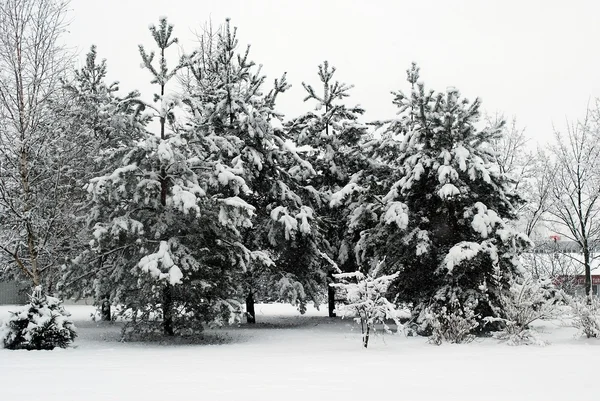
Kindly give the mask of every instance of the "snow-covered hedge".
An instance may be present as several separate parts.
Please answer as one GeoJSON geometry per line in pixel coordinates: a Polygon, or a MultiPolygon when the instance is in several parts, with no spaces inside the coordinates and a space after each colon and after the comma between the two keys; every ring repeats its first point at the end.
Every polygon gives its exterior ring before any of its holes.
{"type": "Polygon", "coordinates": [[[0,341],[5,348],[12,349],[43,350],[50,350],[57,347],[66,348],[76,337],[75,326],[69,318],[70,314],[65,310],[60,300],[56,298],[42,294],[41,287],[37,287],[30,297],[30,302],[17,311],[12,313],[0,328],[0,341]]]}

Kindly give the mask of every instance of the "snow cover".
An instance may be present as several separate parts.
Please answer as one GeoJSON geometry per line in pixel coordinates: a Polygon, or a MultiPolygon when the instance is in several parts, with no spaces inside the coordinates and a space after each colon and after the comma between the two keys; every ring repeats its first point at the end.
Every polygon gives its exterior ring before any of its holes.
{"type": "MultiPolygon", "coordinates": [[[[258,323],[255,328],[244,325],[221,329],[208,330],[200,344],[191,344],[174,341],[168,344],[148,343],[123,343],[119,341],[120,325],[90,321],[90,306],[66,306],[78,328],[79,337],[71,349],[48,351],[12,351],[0,349],[0,399],[36,401],[187,400],[361,400],[437,400],[484,401],[567,400],[590,401],[598,399],[596,357],[600,349],[600,340],[573,338],[576,331],[556,321],[544,322],[537,326],[543,338],[550,341],[550,346],[509,346],[489,337],[468,344],[432,346],[425,338],[388,335],[372,338],[368,350],[361,349],[360,330],[351,319],[328,319],[324,308],[318,311],[310,307],[303,317],[292,306],[280,304],[259,305],[256,309],[258,323]]],[[[14,306],[0,306],[0,319],[6,318],[14,306]]]]}
{"type": "Polygon", "coordinates": [[[237,175],[242,171],[237,171],[228,167],[218,163],[215,168],[216,178],[218,183],[223,186],[228,186],[232,187],[235,195],[239,194],[240,190],[245,193],[251,192],[243,178],[237,175]]]}
{"type": "Polygon", "coordinates": [[[252,215],[255,210],[255,207],[249,204],[245,201],[237,196],[233,196],[235,197],[231,197],[223,199],[222,200],[223,203],[229,206],[246,210],[252,215]]]}
{"type": "Polygon", "coordinates": [[[477,179],[478,171],[482,178],[487,184],[491,183],[491,180],[488,169],[485,165],[482,158],[478,156],[474,156],[472,159],[471,166],[468,170],[470,179],[474,181],[477,179]]]}
{"type": "Polygon", "coordinates": [[[376,127],[370,134],[371,137],[378,140],[382,138],[385,133],[389,130],[391,123],[388,122],[376,127]]]}
{"type": "Polygon", "coordinates": [[[167,141],[161,141],[159,145],[158,144],[157,154],[159,159],[162,163],[169,164],[173,162],[174,158],[174,153],[169,142],[167,141]]]}

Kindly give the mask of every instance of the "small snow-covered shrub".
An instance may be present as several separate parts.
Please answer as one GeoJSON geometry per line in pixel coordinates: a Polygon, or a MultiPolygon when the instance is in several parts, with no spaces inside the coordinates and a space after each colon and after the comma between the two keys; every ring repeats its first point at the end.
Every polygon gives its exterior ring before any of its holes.
{"type": "Polygon", "coordinates": [[[461,306],[458,300],[454,300],[448,305],[433,304],[424,309],[420,315],[418,321],[420,323],[422,331],[431,331],[428,341],[433,344],[438,345],[444,342],[457,343],[467,343],[472,341],[475,337],[473,331],[479,326],[478,317],[474,311],[476,305],[465,304],[461,306]]]}
{"type": "Polygon", "coordinates": [[[56,347],[65,348],[76,338],[75,326],[69,318],[70,314],[65,310],[60,299],[49,296],[43,295],[40,287],[36,287],[30,297],[30,302],[16,312],[12,312],[10,316],[0,330],[0,338],[5,348],[12,349],[43,350],[50,350],[56,347]]]}
{"type": "Polygon", "coordinates": [[[397,326],[398,331],[402,326],[399,318],[399,314],[394,304],[386,298],[386,294],[389,287],[398,274],[375,277],[356,271],[357,272],[334,274],[333,277],[340,282],[331,284],[332,287],[339,288],[342,295],[346,303],[337,307],[338,313],[343,317],[352,317],[361,326],[362,340],[363,347],[367,348],[371,331],[375,333],[376,329],[375,325],[381,324],[385,332],[393,333],[385,321],[393,321],[397,326]]]}
{"type": "Polygon", "coordinates": [[[516,326],[507,326],[506,330],[494,333],[494,337],[502,341],[506,341],[507,344],[512,346],[523,345],[532,345],[545,346],[549,343],[540,337],[538,332],[532,329],[515,329],[516,326]]]}
{"type": "Polygon", "coordinates": [[[569,303],[573,316],[573,326],[577,328],[580,334],[584,335],[588,338],[592,337],[596,338],[600,338],[600,301],[597,297],[576,296],[569,299],[569,303]]]}
{"type": "Polygon", "coordinates": [[[556,289],[549,279],[537,279],[531,276],[527,276],[523,278],[512,280],[510,284],[510,291],[499,296],[499,306],[496,311],[498,316],[505,316],[501,318],[486,318],[486,322],[502,322],[503,330],[496,332],[494,336],[510,345],[548,345],[545,341],[541,339],[536,331],[530,328],[530,324],[537,320],[557,317],[559,303],[564,299],[562,291],[556,289]]]}

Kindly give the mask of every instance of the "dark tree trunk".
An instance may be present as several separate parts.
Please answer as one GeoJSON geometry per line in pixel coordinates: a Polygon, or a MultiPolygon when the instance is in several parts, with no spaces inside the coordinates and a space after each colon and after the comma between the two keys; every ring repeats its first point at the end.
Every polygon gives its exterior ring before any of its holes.
{"type": "Polygon", "coordinates": [[[588,299],[588,303],[591,303],[591,289],[592,283],[591,276],[590,255],[588,243],[586,238],[584,241],[583,251],[585,270],[585,292],[588,299]]]}
{"type": "Polygon", "coordinates": [[[255,303],[252,292],[249,292],[247,297],[246,298],[246,313],[247,323],[251,324],[255,324],[256,323],[255,312],[255,303]]]}
{"type": "Polygon", "coordinates": [[[165,335],[170,336],[174,335],[172,310],[173,306],[172,293],[172,287],[170,284],[166,284],[166,285],[163,289],[163,330],[165,335]]]}
{"type": "Polygon", "coordinates": [[[333,282],[333,278],[330,274],[329,277],[327,281],[328,285],[328,309],[329,317],[336,317],[335,308],[335,289],[330,285],[329,284],[333,282]]]}
{"type": "Polygon", "coordinates": [[[111,306],[110,302],[109,297],[108,295],[105,295],[102,300],[100,311],[101,313],[101,320],[104,321],[111,321],[111,306]]]}

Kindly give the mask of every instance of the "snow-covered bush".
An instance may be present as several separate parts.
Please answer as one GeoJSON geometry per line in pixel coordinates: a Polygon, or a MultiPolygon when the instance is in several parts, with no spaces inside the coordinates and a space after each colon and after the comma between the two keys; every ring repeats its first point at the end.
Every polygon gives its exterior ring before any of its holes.
{"type": "Polygon", "coordinates": [[[370,334],[371,331],[376,332],[376,325],[381,324],[385,332],[393,333],[385,321],[393,321],[397,326],[397,330],[402,327],[399,318],[398,312],[394,304],[386,298],[386,294],[391,283],[399,275],[397,274],[375,277],[356,271],[357,272],[334,274],[333,277],[340,282],[331,284],[332,287],[340,289],[346,302],[336,308],[341,317],[352,317],[361,326],[362,340],[363,347],[367,348],[370,334]]]}
{"type": "Polygon", "coordinates": [[[65,310],[60,299],[42,294],[41,287],[37,286],[30,297],[30,302],[16,312],[11,312],[11,315],[0,329],[0,340],[5,348],[12,349],[43,350],[50,350],[56,347],[65,348],[76,338],[75,326],[69,318],[70,314],[65,310]]]}
{"type": "Polygon", "coordinates": [[[486,322],[499,322],[503,323],[503,329],[495,334],[496,338],[505,341],[510,345],[546,345],[547,343],[541,339],[534,330],[530,328],[530,324],[537,320],[555,317],[559,313],[558,306],[563,298],[562,292],[556,289],[549,279],[539,279],[530,276],[510,281],[510,292],[500,295],[499,300],[499,309],[498,314],[504,318],[487,318],[486,322]]]}
{"type": "Polygon", "coordinates": [[[576,296],[569,299],[569,303],[573,316],[573,326],[578,329],[580,334],[584,335],[588,338],[592,337],[596,338],[600,338],[600,300],[595,297],[576,296]]]}
{"type": "Polygon", "coordinates": [[[457,344],[470,342],[475,338],[474,331],[479,325],[478,321],[479,317],[474,313],[475,305],[465,304],[461,306],[459,300],[454,298],[448,305],[444,305],[436,303],[425,308],[421,313],[418,320],[423,330],[430,330],[431,334],[428,340],[431,344],[439,345],[443,342],[457,343],[457,344]]]}
{"type": "Polygon", "coordinates": [[[507,344],[512,346],[521,345],[536,345],[543,346],[548,345],[548,342],[541,338],[536,330],[529,328],[525,329],[516,325],[507,325],[505,330],[495,333],[494,337],[502,341],[506,341],[507,344]]]}

